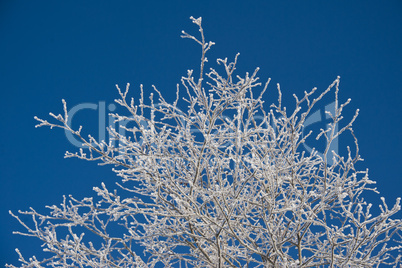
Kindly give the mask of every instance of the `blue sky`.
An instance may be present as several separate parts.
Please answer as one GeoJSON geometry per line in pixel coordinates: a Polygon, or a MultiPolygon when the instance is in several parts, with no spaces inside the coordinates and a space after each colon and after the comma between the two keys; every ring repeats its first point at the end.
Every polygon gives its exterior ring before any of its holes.
{"type": "MultiPolygon", "coordinates": [[[[40,256],[37,240],[11,235],[12,230],[21,230],[7,210],[27,210],[30,206],[44,213],[46,205],[59,204],[63,195],[71,194],[78,198],[93,195],[92,188],[103,181],[110,185],[116,180],[109,167],[99,167],[94,163],[62,158],[66,150],[75,150],[61,130],[35,129],[34,115],[47,119],[49,112],[62,113],[61,98],[65,99],[70,107],[84,103],[110,105],[118,95],[114,85],[131,83],[133,96],[138,96],[139,83],[150,93],[152,83],[170,100],[174,99],[176,85],[188,69],[198,69],[199,49],[193,42],[179,38],[181,30],[196,34],[197,30],[188,18],[202,16],[207,39],[217,42],[209,56],[211,66],[216,67],[213,60],[217,57],[232,59],[237,52],[241,53],[238,65],[239,73],[252,72],[256,66],[261,68],[259,74],[262,80],[273,78],[266,101],[274,101],[275,84],[279,82],[286,98],[317,86],[322,91],[337,77],[341,76],[341,100],[353,99],[344,117],[350,118],[356,109],[360,108],[360,115],[353,128],[360,142],[360,153],[365,160],[361,168],[369,168],[369,176],[378,182],[377,187],[391,204],[401,194],[402,184],[400,172],[401,130],[402,64],[402,2],[397,0],[381,1],[126,1],[16,1],[0,2],[0,93],[1,107],[0,186],[2,190],[0,197],[0,265],[7,263],[17,264],[18,257],[13,248],[19,247],[28,257],[31,253],[40,256]]],[[[80,112],[73,124],[84,124],[84,132],[97,135],[99,111],[87,110],[80,112]]],[[[348,146],[348,140],[340,139],[340,147],[348,146]]]]}

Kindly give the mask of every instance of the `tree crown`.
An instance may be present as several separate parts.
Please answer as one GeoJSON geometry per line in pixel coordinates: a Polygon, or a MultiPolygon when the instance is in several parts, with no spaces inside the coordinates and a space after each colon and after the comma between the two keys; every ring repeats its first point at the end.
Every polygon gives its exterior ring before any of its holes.
{"type": "Polygon", "coordinates": [[[129,83],[124,91],[117,87],[120,98],[115,102],[128,110],[128,115],[113,114],[120,129],[109,128],[110,142],[100,141],[91,136],[86,138],[81,135],[81,127],[76,131],[69,125],[67,104],[63,99],[64,115],[49,114],[58,122],[54,123],[35,117],[40,122],[36,127],[46,126],[60,128],[70,132],[80,139],[85,148],[76,153],[66,152],[66,156],[113,165],[116,173],[123,181],[117,183],[120,192],[125,192],[124,197],[116,191],[110,191],[104,183],[94,189],[98,196],[98,202],[91,197],[78,200],[72,197],[65,198],[60,206],[49,206],[50,214],[44,215],[32,210],[19,213],[33,216],[33,225],[26,224],[16,215],[10,212],[27,230],[17,233],[38,238],[44,242],[44,249],[50,256],[42,260],[33,257],[26,261],[17,249],[23,267],[65,266],[96,267],[156,267],[162,264],[167,267],[372,267],[385,264],[397,266],[400,262],[400,244],[388,245],[388,241],[401,234],[401,220],[390,218],[400,210],[399,199],[393,207],[389,208],[382,197],[381,214],[374,217],[370,214],[371,204],[367,204],[361,195],[365,190],[374,190],[366,171],[358,170],[355,166],[361,159],[357,140],[351,127],[359,111],[343,127],[339,126],[344,108],[350,101],[338,103],[339,77],[322,93],[317,93],[315,88],[300,97],[295,96],[295,107],[290,111],[283,106],[281,89],[278,84],[278,101],[266,110],[263,97],[269,83],[260,83],[256,70],[243,76],[235,75],[238,54],[231,63],[226,59],[218,59],[216,63],[224,68],[222,72],[212,69],[205,71],[206,53],[215,44],[205,40],[201,18],[190,18],[199,27],[200,39],[183,31],[181,37],[192,39],[201,46],[200,72],[197,79],[191,69],[181,80],[182,90],[177,89],[175,102],[169,104],[155,87],[156,97],[152,94],[147,102],[141,85],[141,96],[138,102],[128,97],[129,83]],[[316,104],[330,91],[334,92],[334,110],[326,112],[331,121],[328,128],[303,135],[303,129],[316,104]],[[331,150],[334,141],[345,132],[349,132],[355,141],[355,153],[348,147],[346,157],[331,150]],[[308,137],[324,140],[326,145],[322,153],[312,148],[309,152],[302,147],[308,137]],[[84,239],[90,232],[99,240],[89,241],[84,239]],[[135,246],[140,245],[145,249],[142,255],[135,246]],[[68,234],[61,239],[59,233],[68,234]],[[184,103],[186,110],[179,109],[184,103]]]}

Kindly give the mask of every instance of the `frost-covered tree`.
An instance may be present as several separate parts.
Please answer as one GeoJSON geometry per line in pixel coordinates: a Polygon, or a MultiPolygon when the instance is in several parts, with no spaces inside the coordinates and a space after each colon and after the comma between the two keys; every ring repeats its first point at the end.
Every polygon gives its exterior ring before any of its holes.
{"type": "Polygon", "coordinates": [[[199,75],[194,75],[191,69],[181,81],[183,86],[177,88],[176,100],[169,104],[155,87],[156,95],[146,99],[141,86],[141,96],[138,102],[128,96],[129,84],[124,91],[117,87],[120,98],[116,102],[127,109],[127,115],[112,114],[125,133],[109,128],[110,143],[81,136],[81,127],[74,131],[68,122],[68,109],[64,100],[64,115],[49,114],[57,121],[53,123],[39,118],[37,127],[46,126],[65,129],[81,140],[85,149],[75,153],[66,152],[66,156],[112,165],[114,171],[122,180],[112,192],[103,182],[100,187],[94,187],[97,197],[78,200],[72,197],[64,198],[62,205],[49,206],[49,214],[41,214],[33,209],[19,214],[32,216],[33,222],[27,223],[11,212],[27,231],[18,234],[35,237],[43,241],[43,249],[48,257],[39,260],[35,256],[26,260],[17,249],[22,267],[298,267],[373,267],[386,266],[401,267],[401,219],[392,219],[400,209],[400,198],[391,209],[382,198],[381,213],[374,217],[370,212],[371,206],[361,196],[367,190],[376,191],[365,170],[358,170],[355,166],[360,160],[358,143],[351,128],[358,112],[348,123],[340,125],[343,109],[350,102],[338,103],[339,76],[323,93],[317,93],[315,88],[300,97],[295,96],[295,106],[291,111],[283,107],[281,89],[277,86],[279,99],[267,109],[264,105],[263,96],[269,82],[262,84],[258,82],[257,69],[251,74],[235,75],[237,55],[232,63],[218,58],[217,62],[223,72],[213,69],[205,72],[206,54],[214,43],[205,41],[200,19],[190,18],[199,27],[200,39],[184,32],[182,37],[192,39],[200,45],[202,53],[199,75]],[[302,136],[306,119],[319,101],[330,92],[334,93],[335,110],[326,113],[332,120],[328,128],[302,136]],[[342,156],[331,149],[331,145],[339,135],[349,133],[356,143],[342,156]],[[323,139],[327,147],[320,154],[314,149],[308,152],[302,146],[308,137],[323,139]]]}

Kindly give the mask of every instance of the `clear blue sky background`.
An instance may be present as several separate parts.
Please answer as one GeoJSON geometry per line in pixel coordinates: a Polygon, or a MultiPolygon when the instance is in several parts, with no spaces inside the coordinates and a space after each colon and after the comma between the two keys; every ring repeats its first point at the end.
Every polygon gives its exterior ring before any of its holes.
{"type": "MultiPolygon", "coordinates": [[[[118,95],[113,85],[131,82],[133,96],[138,96],[138,87],[141,82],[148,91],[153,83],[169,100],[173,100],[175,87],[187,69],[198,69],[199,49],[193,42],[179,38],[181,30],[196,34],[197,30],[188,18],[202,16],[207,39],[217,42],[209,56],[213,65],[216,57],[232,57],[240,51],[239,72],[253,71],[256,66],[261,67],[260,76],[263,80],[273,78],[266,101],[274,101],[275,83],[280,83],[286,98],[316,86],[323,91],[339,74],[341,78],[341,100],[353,99],[346,115],[350,117],[359,107],[361,112],[354,129],[360,141],[361,155],[366,160],[362,168],[369,168],[371,178],[379,182],[377,187],[391,204],[401,194],[402,180],[400,171],[401,151],[402,41],[402,2],[398,0],[380,1],[155,1],[12,1],[2,0],[0,4],[0,111],[1,118],[0,145],[0,266],[6,262],[17,264],[17,255],[13,249],[19,246],[27,255],[40,255],[37,241],[30,238],[22,238],[11,234],[12,230],[21,230],[7,210],[26,210],[31,206],[44,213],[44,205],[60,204],[63,195],[71,194],[78,198],[93,195],[92,188],[104,181],[110,186],[116,178],[109,167],[99,167],[94,163],[62,158],[66,150],[74,150],[61,130],[35,129],[34,115],[48,119],[48,112],[61,113],[61,98],[65,98],[70,107],[82,103],[98,103],[103,100],[109,105],[118,95]]],[[[98,112],[87,110],[78,115],[74,124],[86,124],[85,133],[97,134],[98,112]]],[[[340,146],[347,146],[346,140],[340,140],[340,146]]]]}

